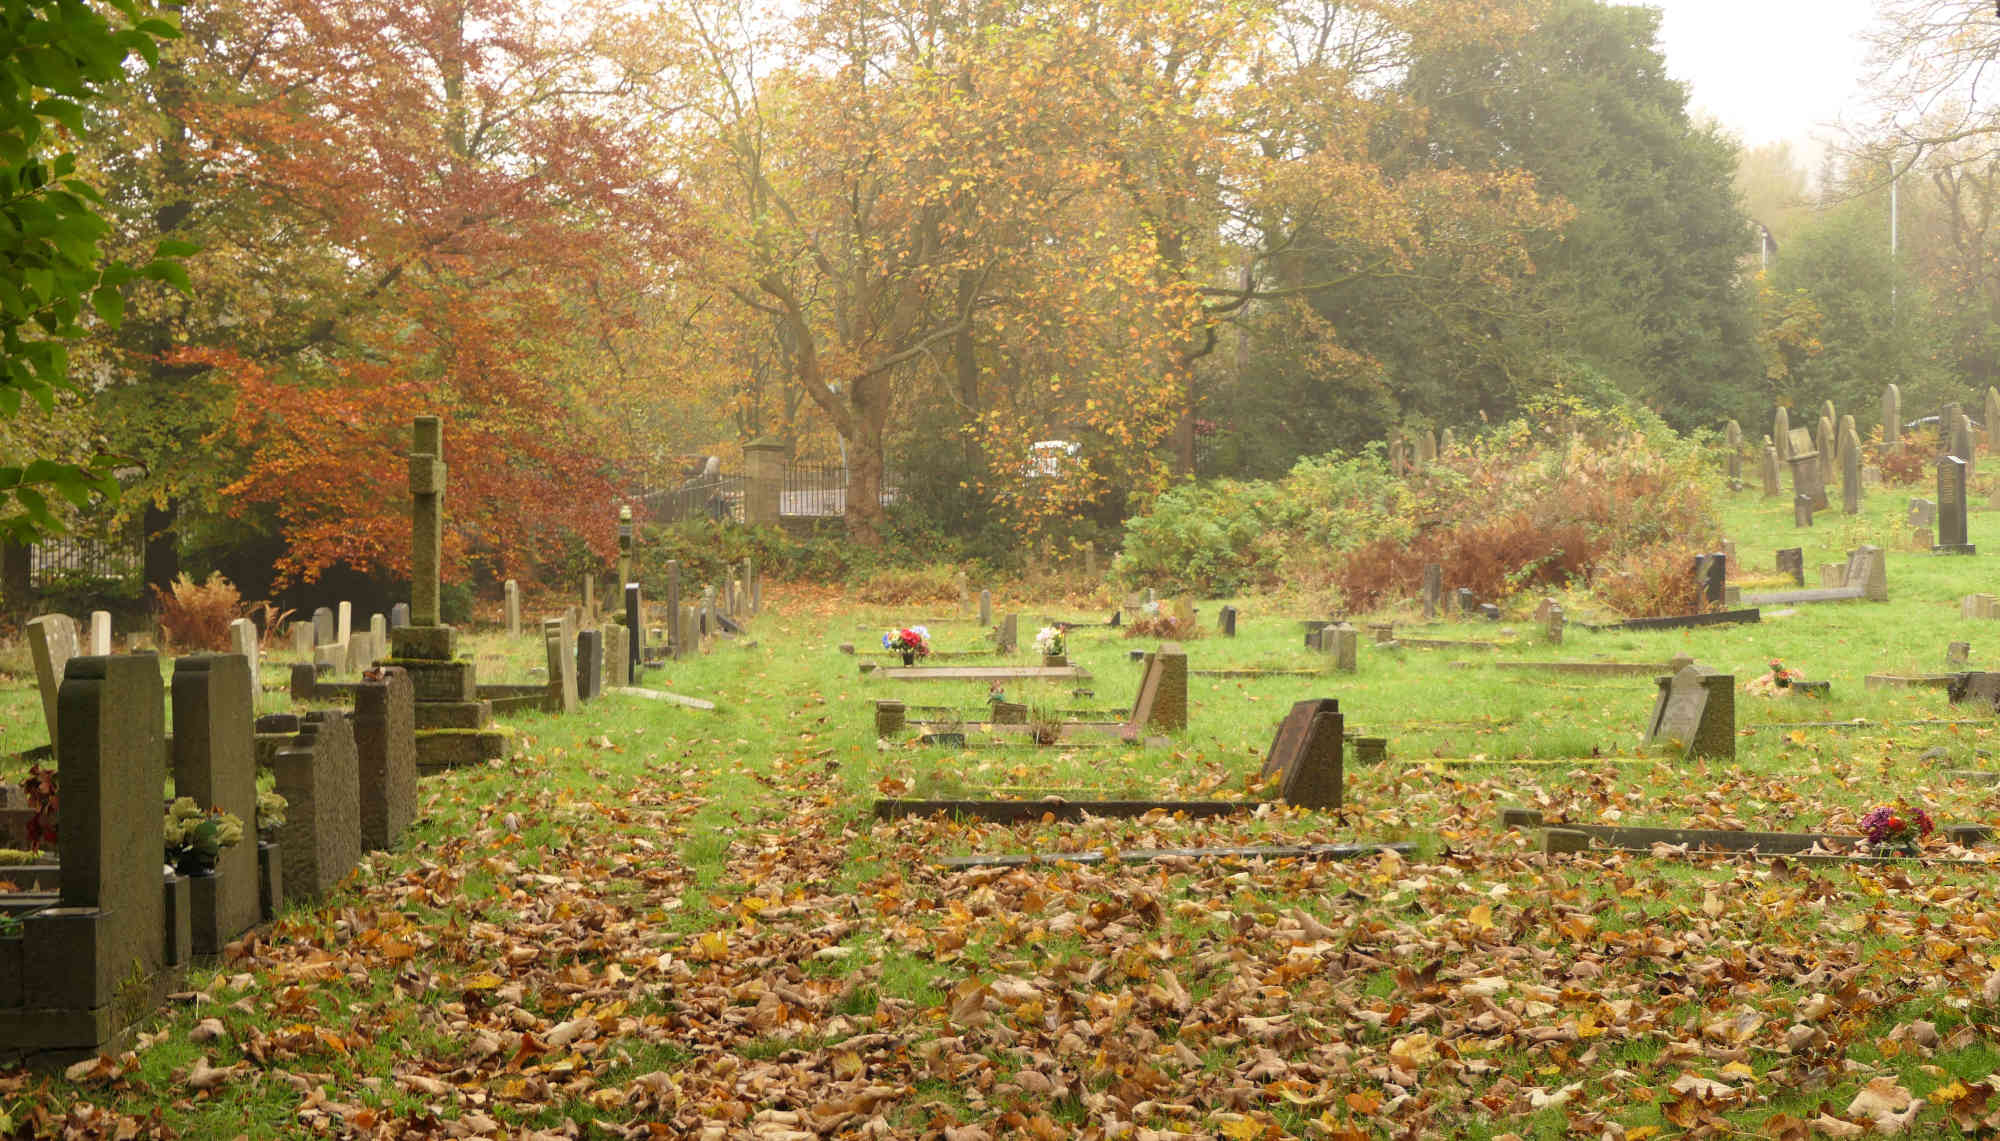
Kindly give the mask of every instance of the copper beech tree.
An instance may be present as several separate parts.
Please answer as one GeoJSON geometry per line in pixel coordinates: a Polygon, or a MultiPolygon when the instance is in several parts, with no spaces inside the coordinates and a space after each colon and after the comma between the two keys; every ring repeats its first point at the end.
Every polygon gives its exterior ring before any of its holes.
{"type": "Polygon", "coordinates": [[[590,46],[591,13],[573,10],[560,21],[540,6],[508,0],[256,0],[231,8],[229,27],[198,66],[207,70],[186,113],[199,159],[216,183],[259,204],[261,225],[231,236],[244,247],[231,260],[283,271],[236,285],[229,325],[194,330],[174,359],[217,371],[234,401],[226,430],[244,447],[247,468],[221,494],[236,505],[274,509],[289,549],[280,570],[309,579],[332,563],[402,572],[409,559],[401,455],[413,414],[445,415],[450,469],[448,562],[458,566],[475,547],[510,574],[552,543],[578,540],[607,555],[614,541],[608,503],[643,464],[618,432],[587,432],[596,396],[617,382],[638,325],[649,318],[685,241],[676,190],[635,135],[590,46]]]}

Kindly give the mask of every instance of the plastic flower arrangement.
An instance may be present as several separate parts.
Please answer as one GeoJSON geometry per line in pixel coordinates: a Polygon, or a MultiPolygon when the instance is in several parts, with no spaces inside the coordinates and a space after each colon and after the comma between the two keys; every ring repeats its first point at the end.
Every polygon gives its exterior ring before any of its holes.
{"type": "Polygon", "coordinates": [[[243,822],[232,814],[212,809],[204,811],[190,796],[174,800],[166,812],[164,823],[165,860],[181,875],[193,875],[212,871],[223,849],[234,846],[243,839],[243,822]]]}
{"type": "Polygon", "coordinates": [[[1034,638],[1034,648],[1036,653],[1045,656],[1061,655],[1065,653],[1065,638],[1063,630],[1055,625],[1042,628],[1034,638]]]}
{"type": "Polygon", "coordinates": [[[1892,805],[1878,805],[1863,816],[1860,826],[1870,845],[1877,848],[1896,847],[1912,850],[1934,830],[1934,821],[1924,809],[1910,805],[1905,801],[1900,799],[1892,805]]]}
{"type": "Polygon", "coordinates": [[[1789,694],[1794,683],[1805,679],[1801,671],[1786,668],[1781,661],[1773,660],[1769,663],[1769,672],[1754,679],[1745,685],[1746,691],[1754,695],[1771,696],[1785,696],[1789,694]]]}
{"type": "Polygon", "coordinates": [[[931,652],[927,628],[921,625],[888,631],[882,636],[883,648],[903,652],[906,656],[925,657],[931,652]]]}

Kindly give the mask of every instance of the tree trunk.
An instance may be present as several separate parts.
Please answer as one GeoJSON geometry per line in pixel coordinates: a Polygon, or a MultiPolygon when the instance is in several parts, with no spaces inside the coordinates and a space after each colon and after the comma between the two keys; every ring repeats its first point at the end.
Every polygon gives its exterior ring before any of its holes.
{"type": "Polygon", "coordinates": [[[177,499],[169,499],[164,506],[149,502],[144,515],[144,539],[143,572],[146,583],[162,591],[170,591],[181,572],[176,530],[179,503],[177,499]]]}
{"type": "Polygon", "coordinates": [[[0,601],[6,613],[23,619],[30,615],[34,607],[31,583],[31,548],[27,545],[0,539],[0,601]]]}
{"type": "Polygon", "coordinates": [[[844,509],[844,518],[849,540],[860,546],[873,549],[881,546],[887,519],[881,501],[885,469],[885,431],[889,396],[887,376],[879,374],[856,381],[851,388],[852,434],[848,439],[849,474],[844,509]]]}

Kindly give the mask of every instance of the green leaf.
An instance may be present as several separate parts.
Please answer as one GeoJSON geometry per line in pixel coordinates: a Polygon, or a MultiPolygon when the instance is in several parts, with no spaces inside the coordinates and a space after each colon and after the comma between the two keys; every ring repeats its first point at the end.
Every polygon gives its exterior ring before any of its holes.
{"type": "Polygon", "coordinates": [[[111,286],[104,286],[94,291],[91,297],[92,306],[99,316],[108,324],[115,327],[121,323],[125,307],[124,299],[119,290],[111,286]]]}

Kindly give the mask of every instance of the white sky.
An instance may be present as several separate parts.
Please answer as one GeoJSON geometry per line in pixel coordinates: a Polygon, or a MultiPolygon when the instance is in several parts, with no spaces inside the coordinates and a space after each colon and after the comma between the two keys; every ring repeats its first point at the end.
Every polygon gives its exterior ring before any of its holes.
{"type": "Polygon", "coordinates": [[[1835,122],[1864,118],[1865,98],[1861,90],[1867,48],[1862,39],[1874,12],[1874,0],[1645,0],[1663,11],[1660,39],[1670,75],[1691,85],[1691,109],[1709,112],[1748,146],[1789,139],[1807,171],[1814,170],[1820,148],[1811,141],[1833,137],[1835,122]]]}

